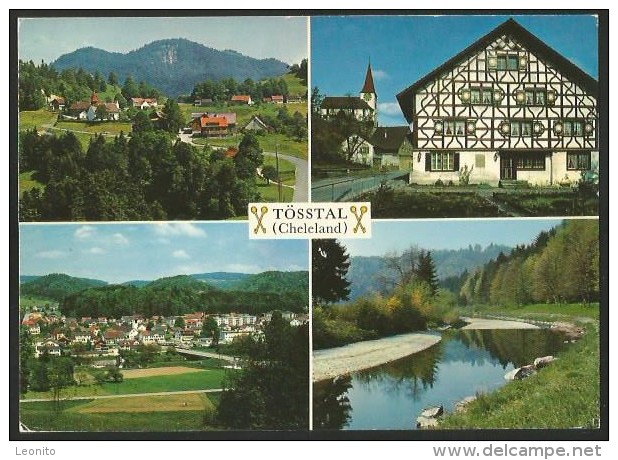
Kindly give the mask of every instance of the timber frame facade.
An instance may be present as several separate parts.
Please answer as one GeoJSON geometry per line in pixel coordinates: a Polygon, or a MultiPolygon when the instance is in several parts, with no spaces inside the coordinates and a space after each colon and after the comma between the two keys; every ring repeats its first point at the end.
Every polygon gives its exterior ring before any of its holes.
{"type": "Polygon", "coordinates": [[[432,184],[439,180],[457,183],[462,169],[472,170],[469,183],[497,185],[513,181],[524,181],[533,185],[575,185],[584,171],[599,171],[599,162],[597,94],[598,82],[514,21],[510,19],[396,96],[411,129],[413,146],[411,183],[432,184]]]}

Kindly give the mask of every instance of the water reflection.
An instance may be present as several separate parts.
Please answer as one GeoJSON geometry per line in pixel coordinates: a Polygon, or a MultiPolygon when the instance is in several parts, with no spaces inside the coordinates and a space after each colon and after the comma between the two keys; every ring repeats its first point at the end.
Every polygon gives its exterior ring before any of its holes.
{"type": "Polygon", "coordinates": [[[564,347],[562,336],[548,330],[465,330],[467,331],[446,331],[441,342],[417,354],[370,369],[356,373],[349,377],[314,384],[314,429],[415,429],[415,417],[427,406],[443,404],[446,410],[453,410],[456,402],[475,393],[493,391],[505,383],[504,374],[515,367],[530,363],[537,357],[556,353],[564,347]]]}

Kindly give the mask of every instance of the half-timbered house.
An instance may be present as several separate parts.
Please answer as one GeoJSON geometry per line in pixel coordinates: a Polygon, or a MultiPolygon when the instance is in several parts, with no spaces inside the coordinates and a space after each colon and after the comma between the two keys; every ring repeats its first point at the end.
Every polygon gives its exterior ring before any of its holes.
{"type": "Polygon", "coordinates": [[[461,169],[472,170],[469,183],[552,185],[577,183],[583,172],[599,170],[597,81],[511,19],[507,21],[396,96],[410,127],[413,145],[411,183],[432,184],[439,180],[457,182],[461,169]]]}

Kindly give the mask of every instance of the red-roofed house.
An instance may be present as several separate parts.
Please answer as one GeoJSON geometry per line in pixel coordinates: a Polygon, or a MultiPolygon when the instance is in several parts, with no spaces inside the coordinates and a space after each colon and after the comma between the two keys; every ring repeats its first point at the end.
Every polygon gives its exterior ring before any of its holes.
{"type": "Polygon", "coordinates": [[[277,104],[282,104],[286,101],[284,101],[284,96],[282,95],[272,95],[271,98],[271,102],[277,104]]]}
{"type": "Polygon", "coordinates": [[[199,117],[194,119],[192,123],[192,129],[194,133],[199,133],[203,136],[208,137],[223,137],[229,134],[227,118],[219,116],[211,116],[208,114],[203,114],[199,117]]]}
{"type": "Polygon", "coordinates": [[[250,95],[233,95],[230,102],[233,104],[237,104],[241,105],[244,104],[249,105],[253,105],[253,102],[250,95]]]}

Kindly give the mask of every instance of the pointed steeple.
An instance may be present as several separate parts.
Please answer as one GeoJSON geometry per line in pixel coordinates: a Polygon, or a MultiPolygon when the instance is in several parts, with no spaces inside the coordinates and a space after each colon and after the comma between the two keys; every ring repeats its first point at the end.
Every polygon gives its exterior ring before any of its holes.
{"type": "Polygon", "coordinates": [[[371,66],[370,61],[368,65],[368,66],[364,85],[361,91],[361,93],[371,93],[376,94],[373,78],[371,66]]]}

